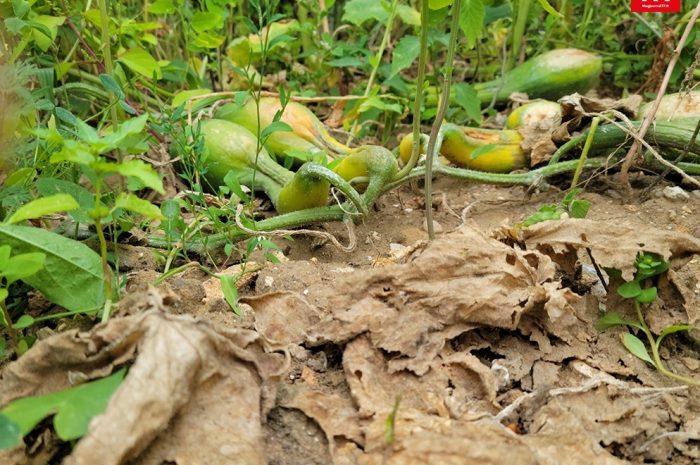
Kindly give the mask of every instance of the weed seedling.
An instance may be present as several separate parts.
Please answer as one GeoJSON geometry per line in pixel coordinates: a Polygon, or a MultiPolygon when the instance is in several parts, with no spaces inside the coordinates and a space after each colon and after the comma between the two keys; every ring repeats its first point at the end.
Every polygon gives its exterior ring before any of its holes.
{"type": "Polygon", "coordinates": [[[667,271],[669,264],[656,255],[648,253],[640,253],[635,261],[636,272],[634,279],[619,286],[617,292],[622,297],[633,301],[636,311],[637,321],[627,320],[617,313],[613,312],[606,313],[598,320],[597,327],[601,332],[616,326],[625,326],[636,329],[644,335],[651,350],[650,356],[646,344],[638,337],[630,331],[621,334],[622,342],[629,352],[642,360],[651,364],[661,373],[666,376],[690,385],[700,385],[700,381],[677,374],[666,368],[661,359],[659,353],[660,345],[666,337],[674,333],[699,329],[693,325],[681,324],[673,325],[663,328],[656,338],[646,323],[643,313],[642,306],[651,304],[657,297],[657,288],[651,284],[651,279],[667,271]]]}

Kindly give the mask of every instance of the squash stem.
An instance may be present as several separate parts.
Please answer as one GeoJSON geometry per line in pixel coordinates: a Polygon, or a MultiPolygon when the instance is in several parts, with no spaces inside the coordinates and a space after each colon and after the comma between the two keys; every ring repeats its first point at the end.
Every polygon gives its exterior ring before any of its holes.
{"type": "Polygon", "coordinates": [[[428,32],[429,0],[422,0],[421,11],[421,26],[420,51],[417,74],[416,85],[417,90],[415,95],[413,113],[412,131],[413,137],[413,144],[411,156],[409,160],[404,167],[402,167],[396,175],[396,180],[400,179],[410,172],[416,165],[420,155],[421,139],[420,129],[421,115],[421,110],[423,102],[423,90],[425,79],[425,71],[427,62],[428,50],[428,32]]]}
{"type": "Polygon", "coordinates": [[[433,162],[437,155],[436,148],[440,133],[441,135],[442,122],[449,104],[450,89],[452,76],[452,71],[457,39],[459,35],[459,19],[462,0],[456,0],[452,6],[452,16],[449,45],[445,65],[443,84],[439,107],[432,128],[426,152],[426,168],[424,184],[425,198],[425,215],[429,239],[433,240],[435,236],[433,221],[432,202],[432,184],[433,162]]]}

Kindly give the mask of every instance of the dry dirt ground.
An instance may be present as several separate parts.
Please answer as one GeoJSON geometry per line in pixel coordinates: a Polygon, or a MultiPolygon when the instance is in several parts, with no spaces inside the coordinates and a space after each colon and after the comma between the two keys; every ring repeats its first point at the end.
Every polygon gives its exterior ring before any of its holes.
{"type": "MultiPolygon", "coordinates": [[[[700,313],[700,191],[687,191],[687,198],[671,199],[663,195],[664,183],[652,188],[648,201],[625,203],[603,178],[590,185],[581,197],[593,203],[587,221],[567,220],[538,224],[522,235],[512,227],[545,203],[557,203],[564,195],[555,189],[527,197],[522,188],[473,185],[442,179],[435,184],[434,205],[439,234],[435,243],[425,243],[422,192],[409,187],[381,198],[374,212],[356,228],[357,246],[351,254],[309,237],[277,241],[285,255],[281,264],[269,265],[241,282],[243,317],[231,313],[215,280],[194,269],[168,279],[155,290],[148,287],[158,275],[143,258],[134,261],[116,327],[86,336],[93,353],[107,351],[100,369],[136,360],[125,383],[103,419],[93,422],[90,434],[71,451],[35,434],[32,443],[1,463],[60,463],[131,463],[316,465],[375,464],[620,464],[625,463],[700,464],[700,391],[663,376],[623,348],[620,328],[599,332],[595,325],[602,312],[614,310],[633,319],[634,309],[614,292],[620,281],[609,280],[607,293],[597,276],[587,249],[599,265],[619,268],[629,280],[636,251],[641,248],[669,257],[672,270],[658,281],[659,298],[644,314],[655,333],[671,323],[698,324],[700,313]],[[126,395],[161,383],[170,387],[150,394],[126,395]],[[180,339],[167,339],[173,324],[180,339]],[[133,420],[124,419],[124,409],[135,411],[133,420]]],[[[661,357],[671,370],[700,380],[700,348],[689,335],[669,337],[661,347],[661,357]]],[[[14,369],[17,386],[28,379],[29,361],[14,369]]],[[[339,224],[323,227],[347,243],[347,231],[339,224]]],[[[637,179],[637,195],[649,180],[637,179]]],[[[0,402],[12,397],[7,386],[0,402]]]]}

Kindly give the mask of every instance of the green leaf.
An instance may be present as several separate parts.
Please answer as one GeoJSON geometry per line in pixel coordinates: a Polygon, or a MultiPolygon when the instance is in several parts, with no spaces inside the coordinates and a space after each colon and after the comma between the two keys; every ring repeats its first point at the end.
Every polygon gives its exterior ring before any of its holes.
{"type": "Polygon", "coordinates": [[[46,52],[53,43],[57,35],[58,27],[64,23],[66,18],[62,16],[57,17],[45,15],[37,15],[32,18],[32,23],[37,23],[43,26],[42,30],[38,30],[38,28],[33,28],[32,32],[35,43],[42,51],[46,52]]]}
{"type": "MultiPolygon", "coordinates": [[[[9,294],[8,289],[4,288],[0,288],[0,303],[5,301],[7,298],[9,294]]],[[[0,320],[2,321],[3,325],[3,326],[7,326],[7,323],[4,318],[4,314],[0,311],[0,320]]]]}
{"type": "Polygon", "coordinates": [[[153,219],[162,219],[163,216],[160,210],[157,206],[146,200],[142,199],[135,195],[130,193],[120,193],[115,202],[115,207],[124,209],[147,217],[153,219]]]}
{"type": "Polygon", "coordinates": [[[119,60],[132,71],[149,79],[155,77],[157,79],[162,79],[162,71],[157,61],[144,49],[140,47],[133,47],[120,56],[119,60]]]}
{"type": "Polygon", "coordinates": [[[102,73],[104,74],[100,74],[99,78],[106,90],[113,93],[121,100],[125,99],[125,95],[119,84],[117,82],[111,75],[102,73]]]}
{"type": "Polygon", "coordinates": [[[558,220],[564,212],[559,205],[550,204],[549,205],[545,205],[539,208],[537,212],[532,215],[528,217],[522,222],[517,225],[520,227],[528,227],[535,224],[545,221],[552,220],[558,220]]]}
{"type": "Polygon", "coordinates": [[[211,94],[211,89],[200,88],[198,89],[192,89],[179,92],[175,94],[172,100],[171,107],[176,108],[183,104],[188,100],[193,97],[204,95],[211,94]]]}
{"type": "Polygon", "coordinates": [[[162,181],[157,173],[152,166],[140,160],[129,160],[118,164],[110,163],[107,167],[105,163],[99,166],[107,171],[116,172],[124,176],[137,178],[145,186],[163,194],[164,192],[162,181]]]}
{"type": "Polygon", "coordinates": [[[198,11],[193,15],[190,23],[191,27],[198,33],[202,33],[213,30],[220,29],[223,27],[223,16],[213,12],[198,11]]]}
{"type": "Polygon", "coordinates": [[[35,219],[50,214],[66,211],[70,211],[79,208],[79,205],[75,199],[68,194],[57,194],[40,198],[26,204],[17,210],[6,222],[12,224],[18,223],[30,219],[35,219]]]}
{"type": "Polygon", "coordinates": [[[235,171],[229,171],[224,178],[224,182],[233,194],[237,196],[240,200],[244,202],[248,202],[249,198],[242,189],[242,188],[235,171]]]}
{"type": "Polygon", "coordinates": [[[586,200],[576,199],[571,202],[569,207],[568,207],[571,218],[584,218],[586,217],[592,203],[586,200]]]}
{"type": "Polygon", "coordinates": [[[391,111],[397,113],[402,113],[401,105],[394,103],[389,103],[385,101],[380,97],[376,96],[372,96],[363,101],[358,108],[358,113],[363,113],[373,108],[385,111],[391,111]]]}
{"type": "Polygon", "coordinates": [[[481,121],[481,107],[480,100],[476,92],[472,86],[466,83],[458,83],[453,86],[454,90],[455,90],[456,102],[460,107],[464,109],[468,117],[472,120],[477,122],[481,121]]]}
{"type": "Polygon", "coordinates": [[[640,293],[636,296],[636,300],[640,303],[644,304],[648,304],[654,301],[657,297],[657,287],[650,287],[648,288],[642,289],[640,293]]]}
{"type": "Polygon", "coordinates": [[[28,252],[14,255],[8,261],[5,269],[2,273],[8,285],[9,285],[19,280],[25,280],[36,273],[43,268],[46,258],[45,254],[38,252],[28,252]]]}
{"type": "Polygon", "coordinates": [[[622,336],[622,340],[623,344],[628,350],[631,353],[642,360],[647,362],[653,365],[655,365],[648,352],[643,342],[637,337],[630,333],[624,333],[622,336]]]}
{"type": "Polygon", "coordinates": [[[358,26],[362,25],[365,21],[374,20],[384,24],[388,19],[389,13],[385,1],[371,0],[349,0],[345,5],[342,20],[358,26]]]}
{"type": "Polygon", "coordinates": [[[277,132],[291,132],[293,131],[290,125],[284,122],[280,121],[273,121],[261,131],[260,138],[262,140],[266,140],[272,133],[277,132]]]}
{"type": "Polygon", "coordinates": [[[80,185],[69,181],[54,178],[40,177],[36,182],[37,192],[43,196],[49,196],[61,193],[67,194],[73,197],[79,204],[79,208],[69,212],[70,216],[78,223],[93,224],[93,220],[87,212],[95,207],[95,195],[80,185]]]}
{"type": "Polygon", "coordinates": [[[556,18],[564,18],[564,16],[555,10],[547,1],[548,0],[538,0],[538,1],[544,10],[549,14],[556,18]]]}
{"type": "Polygon", "coordinates": [[[346,56],[342,57],[328,61],[327,64],[333,67],[343,67],[341,68],[350,67],[359,67],[364,66],[365,62],[359,58],[354,56],[346,56]]]}
{"type": "Polygon", "coordinates": [[[642,291],[641,287],[638,281],[630,281],[623,284],[619,286],[617,291],[620,296],[624,298],[631,299],[637,297],[642,291]]]}
{"type": "Polygon", "coordinates": [[[1,275],[8,265],[11,252],[11,247],[8,245],[1,245],[0,248],[0,275],[1,275]]]}
{"type": "Polygon", "coordinates": [[[412,26],[420,26],[421,24],[420,13],[414,8],[408,5],[398,4],[397,7],[397,14],[401,19],[405,23],[412,26]]]}
{"type": "Polygon", "coordinates": [[[177,8],[172,0],[156,0],[156,1],[148,5],[147,10],[149,13],[158,14],[171,14],[177,12],[177,8]]]}
{"type": "Polygon", "coordinates": [[[242,312],[238,304],[238,290],[236,286],[236,277],[229,275],[217,275],[220,281],[223,294],[225,299],[231,308],[237,315],[241,316],[242,312]]]}
{"type": "Polygon", "coordinates": [[[36,176],[37,172],[34,168],[26,167],[16,170],[8,175],[4,182],[4,186],[5,188],[17,185],[23,185],[31,180],[36,176]]]}
{"type": "Polygon", "coordinates": [[[429,8],[432,10],[437,10],[449,6],[453,3],[453,0],[429,0],[429,8]]]}
{"type": "Polygon", "coordinates": [[[22,437],[27,434],[45,417],[55,414],[53,422],[57,433],[60,438],[65,441],[76,439],[85,435],[90,421],[93,417],[104,412],[108,402],[123,380],[125,373],[125,368],[108,377],[42,396],[34,396],[22,398],[9,403],[0,413],[19,427],[19,433],[22,437]]]}
{"type": "Polygon", "coordinates": [[[28,278],[23,278],[23,281],[38,290],[50,301],[72,311],[90,311],[101,307],[105,299],[103,287],[103,272],[101,259],[93,250],[81,243],[42,229],[17,225],[0,225],[0,243],[9,244],[15,253],[28,253],[39,252],[46,255],[44,268],[28,278]]]}
{"type": "Polygon", "coordinates": [[[24,314],[13,324],[13,328],[18,330],[26,328],[34,324],[35,320],[30,315],[24,314]]]}
{"type": "Polygon", "coordinates": [[[408,35],[401,38],[394,49],[392,57],[391,70],[389,74],[389,78],[393,77],[401,71],[411,66],[412,64],[418,56],[420,51],[420,41],[418,37],[410,35],[408,35]]]}
{"type": "Polygon", "coordinates": [[[484,27],[485,9],[483,0],[463,0],[463,4],[460,13],[459,24],[467,40],[467,44],[469,48],[473,48],[476,44],[477,40],[481,37],[484,27]]]}
{"type": "Polygon", "coordinates": [[[19,444],[22,436],[19,425],[3,414],[0,414],[0,450],[13,448],[19,444]]]}
{"type": "Polygon", "coordinates": [[[596,326],[599,331],[604,331],[612,327],[617,326],[623,325],[630,326],[637,328],[642,329],[641,325],[637,322],[629,320],[623,318],[618,314],[614,312],[605,313],[597,322],[596,326]]]}

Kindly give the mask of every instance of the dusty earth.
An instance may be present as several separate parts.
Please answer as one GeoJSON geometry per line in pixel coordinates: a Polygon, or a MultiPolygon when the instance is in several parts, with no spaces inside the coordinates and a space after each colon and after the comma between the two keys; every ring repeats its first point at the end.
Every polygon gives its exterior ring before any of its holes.
{"type": "MultiPolygon", "coordinates": [[[[5,369],[0,405],[19,395],[44,392],[67,382],[64,372],[78,370],[90,377],[124,363],[134,365],[104,415],[92,422],[89,434],[71,451],[46,433],[32,434],[26,446],[0,457],[2,463],[130,463],[318,465],[373,464],[545,464],[700,463],[700,405],[697,390],[663,376],[622,347],[619,328],[600,333],[595,322],[606,309],[634,318],[634,309],[614,292],[620,280],[609,280],[607,293],[595,271],[586,247],[599,265],[618,267],[629,280],[639,247],[669,257],[672,271],[658,281],[659,300],[644,312],[655,333],[671,323],[699,323],[700,311],[700,191],[686,191],[687,198],[668,199],[662,183],[652,188],[648,200],[624,203],[611,181],[599,176],[581,196],[593,203],[587,220],[564,220],[538,224],[519,234],[512,227],[543,204],[559,202],[563,194],[556,189],[528,196],[522,188],[469,185],[452,180],[438,179],[433,203],[439,234],[434,244],[425,243],[422,192],[408,187],[381,198],[374,212],[356,228],[357,246],[351,254],[315,239],[278,240],[284,259],[240,280],[243,317],[231,313],[216,281],[193,268],[152,289],[157,273],[146,249],[131,249],[137,259],[123,259],[130,280],[116,319],[89,332],[67,331],[42,339],[30,353],[5,369]],[[37,368],[31,363],[61,349],[72,356],[55,356],[56,364],[37,368]]],[[[665,340],[660,355],[671,370],[700,380],[700,348],[689,335],[678,335],[665,340]]],[[[349,235],[341,224],[324,227],[345,243],[349,235]]],[[[652,178],[635,179],[637,197],[652,178]]]]}

